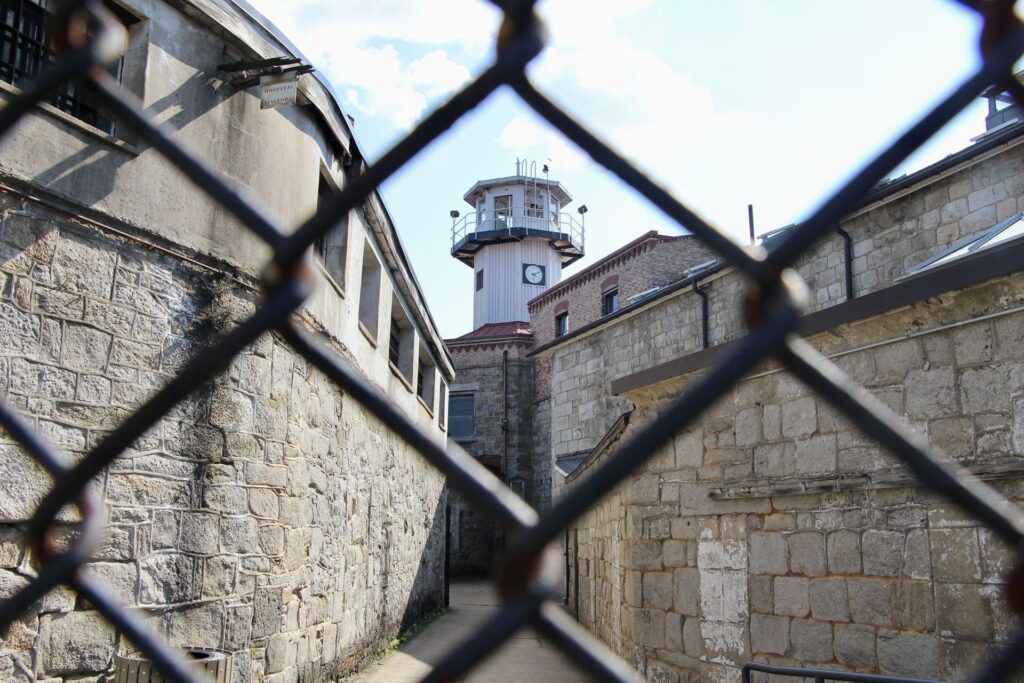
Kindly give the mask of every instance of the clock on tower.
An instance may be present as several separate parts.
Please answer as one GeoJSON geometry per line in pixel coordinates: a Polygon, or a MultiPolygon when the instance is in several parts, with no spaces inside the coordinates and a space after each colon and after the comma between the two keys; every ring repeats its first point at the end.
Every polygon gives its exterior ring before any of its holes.
{"type": "Polygon", "coordinates": [[[546,269],[545,265],[524,263],[522,270],[522,283],[530,285],[538,285],[542,286],[546,284],[546,269]]]}

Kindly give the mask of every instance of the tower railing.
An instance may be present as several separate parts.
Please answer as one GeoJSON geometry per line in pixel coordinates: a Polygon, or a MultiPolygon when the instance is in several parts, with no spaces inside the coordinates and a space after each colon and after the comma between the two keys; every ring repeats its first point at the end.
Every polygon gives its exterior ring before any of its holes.
{"type": "Polygon", "coordinates": [[[452,226],[452,243],[453,249],[478,235],[482,238],[491,239],[503,233],[511,238],[520,238],[532,235],[551,239],[553,234],[559,236],[582,252],[584,248],[585,228],[583,223],[575,219],[570,213],[550,211],[519,205],[506,210],[491,212],[472,212],[455,221],[452,226]]]}

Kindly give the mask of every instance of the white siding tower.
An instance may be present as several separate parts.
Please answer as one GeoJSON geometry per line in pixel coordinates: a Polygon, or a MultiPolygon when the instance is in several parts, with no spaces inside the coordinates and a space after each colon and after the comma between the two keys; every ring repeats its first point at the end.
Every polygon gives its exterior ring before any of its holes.
{"type": "Polygon", "coordinates": [[[526,302],[560,281],[562,268],[583,256],[584,242],[583,216],[586,206],[578,208],[579,218],[563,210],[573,199],[559,182],[518,173],[526,167],[517,162],[517,176],[478,181],[463,197],[472,208],[465,217],[452,210],[452,255],[474,269],[474,330],[491,323],[529,321],[526,302]]]}

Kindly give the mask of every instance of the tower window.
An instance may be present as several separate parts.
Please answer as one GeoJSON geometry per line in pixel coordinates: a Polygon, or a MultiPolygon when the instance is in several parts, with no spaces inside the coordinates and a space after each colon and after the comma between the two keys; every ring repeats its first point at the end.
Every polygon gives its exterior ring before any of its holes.
{"type": "Polygon", "coordinates": [[[482,290],[484,285],[484,273],[483,269],[481,269],[476,271],[475,276],[475,287],[476,291],[482,290]]]}
{"type": "Polygon", "coordinates": [[[502,223],[508,223],[511,217],[512,201],[512,195],[499,195],[494,197],[495,216],[498,222],[498,228],[506,227],[502,223]]]}
{"type": "Polygon", "coordinates": [[[607,315],[618,310],[620,306],[618,289],[614,288],[603,293],[602,298],[602,314],[607,315]]]}
{"type": "Polygon", "coordinates": [[[560,337],[565,336],[568,332],[568,311],[556,315],[555,320],[555,336],[560,337]]]}
{"type": "Polygon", "coordinates": [[[465,439],[472,438],[474,434],[474,406],[475,402],[473,394],[462,394],[460,395],[451,395],[449,399],[449,411],[448,415],[449,435],[455,439],[465,439]]]}

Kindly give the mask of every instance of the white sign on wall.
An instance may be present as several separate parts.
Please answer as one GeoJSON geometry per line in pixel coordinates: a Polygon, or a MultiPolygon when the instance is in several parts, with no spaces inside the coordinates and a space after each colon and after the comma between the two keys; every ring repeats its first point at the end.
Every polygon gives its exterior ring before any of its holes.
{"type": "Polygon", "coordinates": [[[290,106],[296,104],[298,78],[296,73],[286,73],[282,74],[264,75],[260,78],[261,109],[269,109],[290,106]]]}

